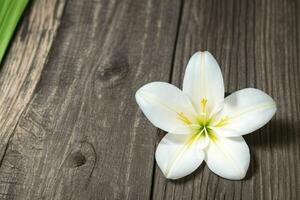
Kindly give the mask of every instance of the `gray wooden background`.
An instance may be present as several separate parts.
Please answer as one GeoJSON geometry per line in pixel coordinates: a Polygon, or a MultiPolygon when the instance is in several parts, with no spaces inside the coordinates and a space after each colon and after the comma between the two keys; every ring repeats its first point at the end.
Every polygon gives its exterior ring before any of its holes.
{"type": "Polygon", "coordinates": [[[35,0],[30,3],[21,21],[0,69],[0,199],[60,199],[64,200],[75,199],[89,200],[98,199],[140,200],[183,199],[209,199],[296,200],[300,199],[300,38],[300,2],[296,0],[210,0],[45,0],[35,0]],[[172,83],[180,87],[186,63],[191,55],[198,50],[209,50],[221,64],[227,92],[247,87],[256,87],[272,95],[278,104],[278,113],[268,125],[245,138],[251,149],[251,165],[244,181],[229,181],[216,176],[204,164],[192,175],[176,181],[166,180],[155,163],[154,154],[157,144],[165,133],[155,128],[143,115],[134,100],[135,91],[145,83],[158,80],[172,83]]]}

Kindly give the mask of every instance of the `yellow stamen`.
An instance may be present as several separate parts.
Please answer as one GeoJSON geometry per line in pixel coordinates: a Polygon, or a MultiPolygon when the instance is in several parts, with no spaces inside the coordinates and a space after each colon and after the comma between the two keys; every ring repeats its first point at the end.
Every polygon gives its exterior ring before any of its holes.
{"type": "Polygon", "coordinates": [[[227,116],[223,118],[214,126],[216,127],[220,127],[226,125],[228,123],[229,117],[227,116]]]}
{"type": "Polygon", "coordinates": [[[179,117],[179,118],[184,124],[188,125],[192,124],[192,123],[188,117],[182,112],[178,113],[177,113],[179,117]]]}
{"type": "Polygon", "coordinates": [[[204,98],[201,100],[202,112],[204,112],[205,114],[206,110],[207,100],[208,99],[204,98]]]}

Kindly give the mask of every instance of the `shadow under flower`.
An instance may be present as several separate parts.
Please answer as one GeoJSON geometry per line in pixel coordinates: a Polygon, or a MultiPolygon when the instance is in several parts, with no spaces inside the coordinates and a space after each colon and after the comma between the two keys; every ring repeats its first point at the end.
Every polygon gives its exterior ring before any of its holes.
{"type": "Polygon", "coordinates": [[[274,154],[279,151],[282,151],[282,149],[290,149],[290,146],[293,146],[297,144],[297,141],[300,141],[300,134],[297,133],[297,130],[300,130],[300,123],[284,120],[275,119],[270,121],[267,125],[258,130],[254,132],[244,136],[244,140],[245,139],[250,149],[251,155],[251,159],[249,169],[245,178],[245,180],[249,179],[256,174],[257,170],[262,164],[260,161],[265,156],[261,154],[259,159],[255,154],[259,152],[266,152],[270,154],[274,154]]]}

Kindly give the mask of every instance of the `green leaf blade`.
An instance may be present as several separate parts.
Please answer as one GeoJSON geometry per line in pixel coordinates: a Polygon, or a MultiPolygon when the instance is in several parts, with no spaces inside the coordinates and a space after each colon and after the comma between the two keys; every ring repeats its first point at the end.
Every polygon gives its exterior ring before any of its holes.
{"type": "Polygon", "coordinates": [[[9,42],[12,36],[20,18],[21,17],[24,10],[29,1],[30,0],[0,0],[0,64],[2,60],[6,50],[9,44],[9,42]]]}

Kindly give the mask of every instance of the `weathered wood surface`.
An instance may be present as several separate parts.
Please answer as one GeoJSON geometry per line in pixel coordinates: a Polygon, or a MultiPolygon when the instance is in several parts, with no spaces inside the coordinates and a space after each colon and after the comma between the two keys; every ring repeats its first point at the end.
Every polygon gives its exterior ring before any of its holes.
{"type": "Polygon", "coordinates": [[[52,0],[54,1],[36,1],[28,6],[23,18],[12,42],[4,63],[0,64],[0,151],[1,166],[0,171],[0,199],[9,199],[13,198],[15,194],[8,185],[11,184],[15,187],[19,187],[17,178],[19,174],[12,171],[18,168],[16,163],[3,162],[3,158],[9,156],[7,151],[9,144],[8,144],[15,130],[16,125],[22,113],[31,99],[36,85],[38,82],[48,54],[56,32],[63,9],[64,1],[52,0]]]}
{"type": "Polygon", "coordinates": [[[33,1],[22,20],[0,72],[0,153],[2,157],[0,165],[0,199],[186,199],[300,199],[300,136],[299,132],[300,88],[299,52],[300,46],[300,6],[298,1],[257,1],[210,1],[200,0],[182,1],[178,0],[154,1],[127,0],[123,1],[93,0],[50,1],[33,1]],[[269,93],[278,102],[278,112],[275,118],[265,127],[251,135],[245,137],[251,149],[251,163],[246,179],[241,181],[229,181],[216,176],[204,165],[188,177],[175,181],[165,180],[154,160],[155,145],[159,142],[164,133],[154,128],[141,113],[134,100],[134,93],[142,85],[154,80],[169,81],[181,87],[185,66],[191,54],[198,50],[208,50],[215,55],[222,68],[227,92],[247,87],[256,87],[269,93]]]}
{"type": "Polygon", "coordinates": [[[168,81],[170,72],[180,8],[179,2],[169,1],[146,2],[138,1],[91,1],[73,0],[66,3],[61,23],[40,81],[31,102],[21,116],[12,136],[0,170],[5,172],[5,176],[10,176],[9,181],[3,182],[4,193],[10,196],[16,195],[16,199],[103,199],[148,199],[151,191],[156,129],[148,124],[137,107],[134,98],[134,93],[143,83],[155,80],[161,80],[168,81]]]}

